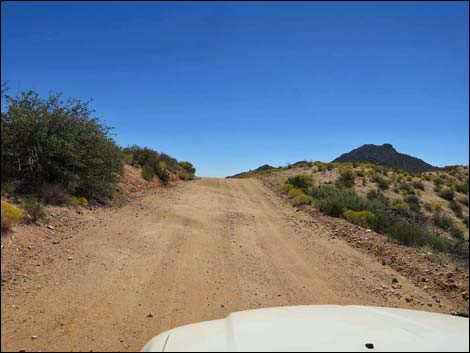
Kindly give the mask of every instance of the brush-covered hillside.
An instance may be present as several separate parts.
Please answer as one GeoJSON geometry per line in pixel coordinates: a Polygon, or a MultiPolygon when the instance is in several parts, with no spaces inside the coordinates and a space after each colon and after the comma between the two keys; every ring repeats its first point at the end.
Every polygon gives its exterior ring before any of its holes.
{"type": "Polygon", "coordinates": [[[469,193],[468,166],[452,166],[421,173],[411,173],[398,168],[392,168],[366,163],[330,163],[302,161],[289,166],[269,169],[250,173],[244,177],[259,177],[269,186],[288,197],[294,204],[312,207],[329,216],[342,218],[352,223],[388,236],[401,244],[424,248],[432,252],[451,254],[461,258],[468,258],[469,220],[469,193]]]}

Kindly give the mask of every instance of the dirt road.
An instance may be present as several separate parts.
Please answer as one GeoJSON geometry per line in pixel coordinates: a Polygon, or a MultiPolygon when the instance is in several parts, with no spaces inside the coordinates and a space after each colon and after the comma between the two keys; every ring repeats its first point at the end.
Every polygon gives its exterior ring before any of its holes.
{"type": "Polygon", "coordinates": [[[97,219],[65,239],[68,254],[42,266],[33,278],[19,285],[14,295],[2,293],[1,350],[82,350],[138,350],[154,335],[179,325],[224,317],[234,311],[266,307],[303,304],[351,304],[413,307],[418,299],[432,301],[428,294],[391,269],[381,265],[379,261],[356,250],[344,242],[326,235],[324,226],[284,203],[258,181],[253,179],[216,179],[204,178],[182,184],[164,193],[152,194],[97,219]],[[393,277],[397,277],[402,293],[413,293],[414,303],[406,303],[404,296],[384,295],[377,287],[389,287],[393,277]]]}

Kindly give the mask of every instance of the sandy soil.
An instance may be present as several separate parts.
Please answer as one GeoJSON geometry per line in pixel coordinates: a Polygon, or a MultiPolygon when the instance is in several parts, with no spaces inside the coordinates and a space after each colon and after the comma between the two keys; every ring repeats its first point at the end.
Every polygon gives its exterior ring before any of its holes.
{"type": "MultiPolygon", "coordinates": [[[[119,209],[96,212],[74,230],[36,234],[29,237],[31,244],[24,266],[16,265],[15,276],[2,268],[1,333],[1,350],[101,351],[138,350],[156,334],[179,325],[224,317],[233,311],[276,306],[308,304],[349,304],[391,306],[449,313],[453,305],[443,297],[438,304],[430,293],[392,268],[381,263],[380,259],[353,247],[344,240],[332,235],[331,225],[315,219],[312,215],[295,210],[257,179],[216,179],[204,178],[180,184],[172,189],[150,194],[119,209]],[[43,252],[52,249],[49,255],[43,252]]],[[[13,266],[12,258],[20,251],[9,238],[2,238],[2,266],[13,266]]]]}

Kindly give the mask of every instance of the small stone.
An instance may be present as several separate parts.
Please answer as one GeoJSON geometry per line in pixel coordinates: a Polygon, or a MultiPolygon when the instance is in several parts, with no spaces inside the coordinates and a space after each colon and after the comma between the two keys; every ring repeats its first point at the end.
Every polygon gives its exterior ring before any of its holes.
{"type": "Polygon", "coordinates": [[[68,257],[67,260],[70,261],[74,258],[71,257],[68,257]]]}
{"type": "Polygon", "coordinates": [[[222,308],[226,307],[222,304],[219,306],[222,308]]]}
{"type": "Polygon", "coordinates": [[[47,225],[47,228],[53,230],[55,229],[55,227],[51,225],[47,225]]]}
{"type": "Polygon", "coordinates": [[[395,277],[392,278],[392,283],[398,283],[398,279],[395,277]]]}
{"type": "Polygon", "coordinates": [[[34,336],[30,336],[32,337],[30,338],[34,340],[39,338],[38,337],[37,335],[32,335],[34,336]]]}
{"type": "Polygon", "coordinates": [[[152,318],[153,316],[152,312],[151,314],[150,312],[147,316],[147,318],[152,318]]]}

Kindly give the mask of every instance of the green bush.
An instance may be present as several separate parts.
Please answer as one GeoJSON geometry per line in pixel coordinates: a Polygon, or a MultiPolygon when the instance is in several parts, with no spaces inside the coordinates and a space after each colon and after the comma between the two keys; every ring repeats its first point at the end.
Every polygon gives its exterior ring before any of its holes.
{"type": "Polygon", "coordinates": [[[442,189],[438,194],[440,197],[446,200],[451,201],[454,199],[454,191],[448,188],[444,188],[446,189],[442,189]]]}
{"type": "Polygon", "coordinates": [[[352,223],[360,226],[364,228],[369,228],[373,225],[375,220],[375,216],[372,212],[368,211],[357,211],[347,210],[343,215],[345,219],[352,223]]]}
{"type": "Polygon", "coordinates": [[[458,227],[454,225],[451,230],[450,233],[450,235],[454,238],[459,240],[463,240],[464,238],[464,232],[458,227]]]}
{"type": "Polygon", "coordinates": [[[436,234],[429,233],[422,226],[407,223],[406,221],[398,220],[387,230],[388,235],[389,235],[403,245],[412,246],[429,246],[433,249],[440,252],[445,252],[449,251],[451,243],[446,239],[436,234]]]}
{"type": "Polygon", "coordinates": [[[149,181],[153,180],[156,175],[155,170],[153,165],[152,165],[148,162],[146,162],[143,167],[142,170],[142,176],[145,180],[149,181]]]}
{"type": "Polygon", "coordinates": [[[47,184],[62,184],[68,193],[73,194],[84,195],[91,199],[103,200],[113,193],[121,167],[122,155],[120,149],[110,137],[110,128],[105,126],[96,118],[92,116],[93,112],[86,103],[73,99],[63,100],[60,95],[51,95],[43,100],[35,93],[31,91],[14,98],[7,95],[6,99],[7,105],[5,111],[1,113],[1,181],[13,180],[18,182],[18,193],[35,193],[47,184]]]}
{"type": "Polygon", "coordinates": [[[355,177],[353,172],[352,169],[344,169],[340,174],[340,176],[337,181],[337,185],[340,187],[342,187],[349,188],[354,186],[354,183],[355,177]]]}
{"type": "Polygon", "coordinates": [[[416,195],[406,195],[404,200],[408,205],[411,210],[415,211],[419,211],[419,210],[421,206],[419,197],[416,195]]]}
{"type": "Polygon", "coordinates": [[[413,181],[413,183],[412,184],[415,189],[419,189],[424,191],[425,190],[424,183],[422,181],[418,180],[419,181],[413,181]]]}
{"type": "Polygon", "coordinates": [[[314,180],[312,176],[310,175],[305,174],[302,174],[291,177],[289,177],[285,183],[290,184],[297,188],[302,189],[307,189],[313,186],[314,184],[314,180]]]}
{"type": "Polygon", "coordinates": [[[387,190],[389,187],[389,182],[384,178],[378,175],[373,177],[373,182],[374,182],[378,185],[379,189],[383,190],[387,190]]]}
{"type": "Polygon", "coordinates": [[[452,228],[453,224],[452,220],[442,212],[435,212],[433,216],[433,224],[438,227],[444,230],[449,230],[452,228]]]}
{"type": "Polygon", "coordinates": [[[29,196],[24,198],[21,204],[21,208],[29,215],[31,221],[35,221],[40,219],[44,219],[46,216],[44,210],[37,197],[31,196],[29,196]]]}
{"type": "Polygon", "coordinates": [[[462,218],[463,217],[462,208],[460,204],[453,200],[453,201],[450,202],[449,205],[450,208],[458,218],[462,218]]]}
{"type": "Polygon", "coordinates": [[[185,161],[181,161],[177,163],[179,164],[178,165],[184,169],[192,177],[194,177],[196,170],[192,163],[185,161]]]}
{"type": "Polygon", "coordinates": [[[436,187],[441,186],[443,186],[441,185],[445,182],[444,181],[441,177],[442,176],[437,176],[437,177],[433,179],[433,182],[436,187]]]}
{"type": "Polygon", "coordinates": [[[456,191],[461,193],[468,194],[469,192],[469,182],[468,177],[463,183],[457,184],[456,185],[456,191]]]}
{"type": "Polygon", "coordinates": [[[403,183],[399,185],[399,189],[401,190],[404,195],[411,195],[415,194],[415,191],[411,184],[405,183],[403,183]]]}
{"type": "Polygon", "coordinates": [[[162,160],[160,160],[155,170],[156,175],[158,176],[163,183],[168,183],[168,182],[170,178],[170,174],[166,167],[166,162],[162,160]]]}

